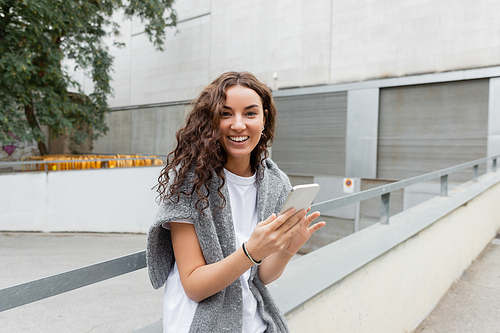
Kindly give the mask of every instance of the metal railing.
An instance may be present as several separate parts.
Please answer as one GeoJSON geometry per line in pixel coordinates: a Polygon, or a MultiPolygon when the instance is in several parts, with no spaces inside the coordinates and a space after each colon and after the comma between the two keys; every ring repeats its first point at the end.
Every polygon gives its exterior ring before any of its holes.
{"type": "Polygon", "coordinates": [[[112,278],[141,269],[146,267],[145,250],[135,253],[72,270],[24,283],[5,288],[0,290],[0,312],[24,305],[53,296],[112,278]]]}
{"type": "Polygon", "coordinates": [[[492,171],[496,173],[497,167],[497,161],[500,155],[492,157],[487,157],[468,162],[418,176],[399,181],[389,184],[380,186],[360,192],[342,197],[326,201],[312,205],[313,209],[321,211],[328,211],[375,197],[381,196],[380,222],[383,224],[389,224],[390,193],[397,190],[433,179],[440,178],[441,184],[441,196],[448,196],[448,175],[452,173],[472,168],[472,181],[478,181],[478,166],[491,160],[493,161],[492,166],[492,171]]]}
{"type": "MultiPolygon", "coordinates": [[[[141,269],[146,267],[145,250],[135,253],[51,276],[5,288],[0,289],[0,312],[24,305],[95,283],[141,269]]],[[[484,158],[410,178],[331,200],[326,201],[312,205],[312,209],[328,211],[375,197],[381,196],[381,223],[388,224],[389,220],[389,211],[390,193],[408,186],[434,179],[440,178],[441,184],[441,196],[448,196],[448,175],[465,169],[472,168],[472,180],[478,181],[478,165],[492,160],[492,171],[497,172],[497,161],[500,155],[494,157],[484,158]]]]}

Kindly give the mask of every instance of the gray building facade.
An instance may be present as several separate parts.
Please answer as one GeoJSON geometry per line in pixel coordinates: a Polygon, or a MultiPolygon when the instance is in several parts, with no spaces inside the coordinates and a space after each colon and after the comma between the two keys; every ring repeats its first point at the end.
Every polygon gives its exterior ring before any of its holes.
{"type": "MultiPolygon", "coordinates": [[[[155,51],[143,32],[143,24],[135,21],[121,21],[124,49],[115,49],[114,97],[109,101],[113,111],[107,117],[110,132],[94,144],[96,153],[128,153],[166,155],[174,148],[176,131],[183,123],[189,104],[202,88],[221,73],[228,70],[246,70],[252,72],[273,90],[279,114],[277,134],[271,156],[295,183],[319,181],[323,189],[320,198],[343,196],[343,177],[355,178],[359,190],[406,178],[486,156],[500,154],[500,23],[497,16],[500,3],[492,1],[462,1],[446,0],[405,2],[393,0],[367,1],[277,1],[181,0],[176,3],[179,18],[178,31],[168,33],[164,52],[155,51]]],[[[323,215],[331,221],[325,240],[352,232],[354,219],[361,220],[361,228],[378,220],[378,202],[368,200],[359,207],[350,207],[323,215]]],[[[440,192],[434,183],[430,183],[416,188],[409,188],[391,197],[391,212],[396,213],[440,192]]],[[[452,177],[451,183],[471,179],[465,171],[452,177]]],[[[76,73],[88,90],[93,88],[82,73],[76,73]]]]}

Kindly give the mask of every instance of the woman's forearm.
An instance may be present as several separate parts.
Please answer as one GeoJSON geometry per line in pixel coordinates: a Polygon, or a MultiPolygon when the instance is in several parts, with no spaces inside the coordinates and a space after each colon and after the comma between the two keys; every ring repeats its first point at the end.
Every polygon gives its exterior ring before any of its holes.
{"type": "Polygon", "coordinates": [[[175,258],[179,270],[179,274],[181,282],[187,297],[196,302],[199,302],[210,296],[215,294],[231,284],[246,271],[254,265],[246,256],[241,248],[240,248],[227,257],[215,263],[210,264],[206,264],[195,230],[194,225],[183,223],[176,223],[172,222],[170,225],[175,258]]]}
{"type": "Polygon", "coordinates": [[[280,277],[285,269],[286,266],[290,260],[294,256],[284,251],[279,252],[275,253],[264,259],[258,270],[259,278],[264,284],[268,284],[274,281],[280,277]]]}
{"type": "Polygon", "coordinates": [[[232,254],[220,261],[209,265],[203,265],[193,270],[182,282],[186,294],[192,301],[199,302],[206,298],[213,295],[227,287],[254,265],[246,256],[241,247],[232,254]]]}

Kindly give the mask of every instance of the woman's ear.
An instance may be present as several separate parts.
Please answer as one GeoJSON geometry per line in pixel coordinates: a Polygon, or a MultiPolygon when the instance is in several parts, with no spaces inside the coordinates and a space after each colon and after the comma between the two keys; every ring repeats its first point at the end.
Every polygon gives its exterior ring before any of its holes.
{"type": "Polygon", "coordinates": [[[266,108],[264,111],[263,121],[263,125],[265,126],[266,118],[268,111],[266,108]]]}

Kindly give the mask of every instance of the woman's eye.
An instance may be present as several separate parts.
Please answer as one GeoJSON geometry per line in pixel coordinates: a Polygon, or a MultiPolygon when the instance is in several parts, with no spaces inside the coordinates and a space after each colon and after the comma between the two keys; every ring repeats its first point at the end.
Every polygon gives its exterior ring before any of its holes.
{"type": "Polygon", "coordinates": [[[224,112],[226,111],[222,112],[222,117],[227,117],[231,116],[231,113],[229,112],[224,112]]]}
{"type": "Polygon", "coordinates": [[[257,113],[253,111],[249,111],[248,113],[247,111],[247,116],[252,116],[250,117],[255,116],[257,115],[257,113]]]}

